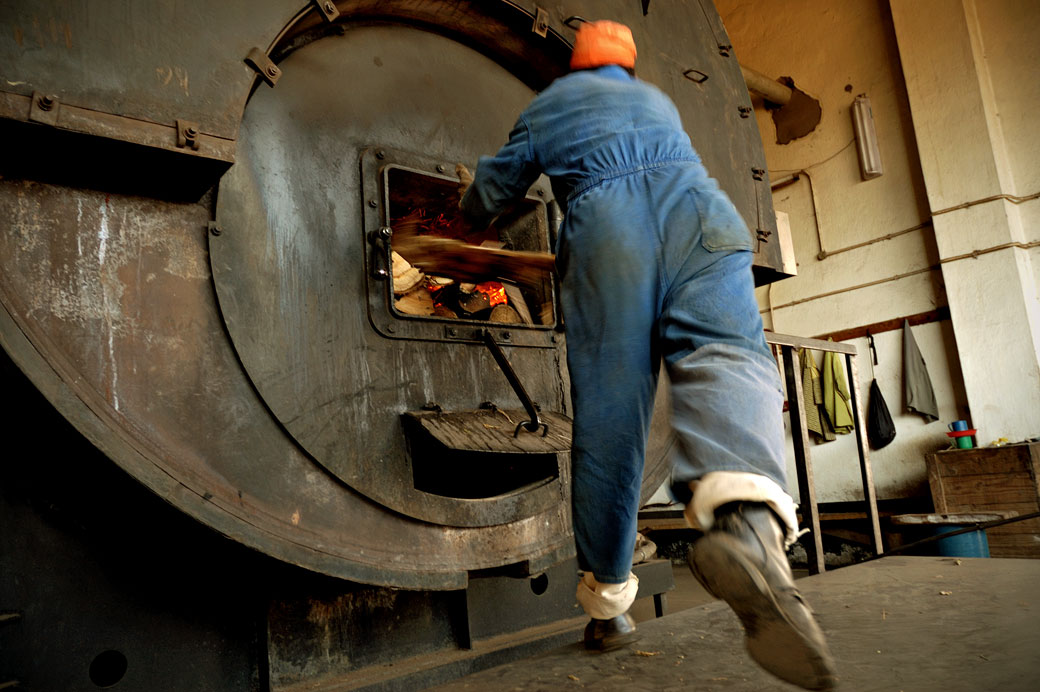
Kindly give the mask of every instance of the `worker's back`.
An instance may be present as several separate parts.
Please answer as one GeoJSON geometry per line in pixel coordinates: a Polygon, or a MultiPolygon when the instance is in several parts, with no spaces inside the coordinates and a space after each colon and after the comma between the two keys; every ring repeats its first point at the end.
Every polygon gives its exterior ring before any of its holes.
{"type": "Polygon", "coordinates": [[[533,157],[541,169],[553,179],[557,198],[564,200],[605,179],[655,165],[681,161],[691,163],[694,175],[705,175],[687,134],[683,130],[677,110],[668,97],[655,87],[632,77],[620,66],[608,66],[593,70],[576,71],[557,80],[536,97],[520,118],[528,128],[533,157]]]}

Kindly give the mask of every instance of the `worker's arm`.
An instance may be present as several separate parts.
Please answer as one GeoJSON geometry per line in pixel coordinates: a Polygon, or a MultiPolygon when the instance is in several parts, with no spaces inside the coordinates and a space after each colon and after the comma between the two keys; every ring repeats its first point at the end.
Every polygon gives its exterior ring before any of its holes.
{"type": "Polygon", "coordinates": [[[484,156],[480,158],[473,182],[468,188],[460,203],[460,207],[468,219],[476,225],[486,226],[499,214],[513,203],[522,198],[541,172],[534,158],[529,129],[525,118],[521,116],[510,134],[508,142],[493,156],[484,156]]]}

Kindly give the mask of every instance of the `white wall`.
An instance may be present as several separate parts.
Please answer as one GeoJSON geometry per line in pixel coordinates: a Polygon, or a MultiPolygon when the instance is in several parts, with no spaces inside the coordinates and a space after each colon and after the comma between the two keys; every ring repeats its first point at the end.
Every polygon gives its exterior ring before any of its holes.
{"type": "MultiPolygon", "coordinates": [[[[816,336],[934,310],[947,302],[924,181],[897,44],[887,2],[872,0],[747,2],[743,0],[715,0],[741,63],[771,77],[791,76],[797,86],[819,100],[824,113],[814,133],[786,145],[777,144],[771,115],[757,102],[756,113],[773,182],[798,171],[807,170],[813,187],[805,177],[774,192],[774,206],[789,215],[799,268],[798,276],[758,290],[765,325],[778,332],[801,336],[816,336]],[[882,177],[863,182],[854,143],[850,107],[856,95],[864,92],[871,100],[884,168],[882,177]],[[924,227],[887,240],[878,240],[924,223],[924,227]],[[857,249],[842,249],[869,241],[878,241],[857,249]],[[820,249],[832,253],[819,260],[820,249]]],[[[919,415],[906,413],[903,400],[901,330],[886,332],[875,336],[880,362],[875,373],[897,426],[897,439],[885,449],[870,452],[880,499],[927,493],[924,455],[949,446],[945,424],[968,414],[953,326],[947,321],[914,327],[914,336],[928,366],[940,410],[940,421],[927,424],[919,415]]],[[[860,499],[861,493],[854,434],[810,448],[820,502],[860,499]]],[[[861,391],[865,407],[870,381],[866,339],[857,339],[861,391]]],[[[1009,57],[1009,76],[999,79],[1000,89],[1019,76],[1017,63],[1009,57]]]]}

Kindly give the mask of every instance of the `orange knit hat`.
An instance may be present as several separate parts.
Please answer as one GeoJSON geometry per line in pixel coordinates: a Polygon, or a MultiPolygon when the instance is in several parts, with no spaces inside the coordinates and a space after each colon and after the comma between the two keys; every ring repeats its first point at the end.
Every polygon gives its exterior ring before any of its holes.
{"type": "Polygon", "coordinates": [[[577,30],[570,65],[572,70],[592,68],[608,65],[617,65],[631,69],[635,67],[636,49],[630,28],[622,24],[606,20],[581,23],[577,30]]]}

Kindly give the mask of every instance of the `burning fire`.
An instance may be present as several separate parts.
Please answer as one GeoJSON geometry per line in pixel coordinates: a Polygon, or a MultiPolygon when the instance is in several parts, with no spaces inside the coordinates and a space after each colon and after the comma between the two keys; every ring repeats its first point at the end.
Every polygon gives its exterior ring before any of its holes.
{"type": "Polygon", "coordinates": [[[488,281],[476,285],[475,290],[483,293],[488,296],[490,306],[493,307],[500,304],[506,304],[508,300],[504,285],[502,283],[494,281],[488,281]]]}

